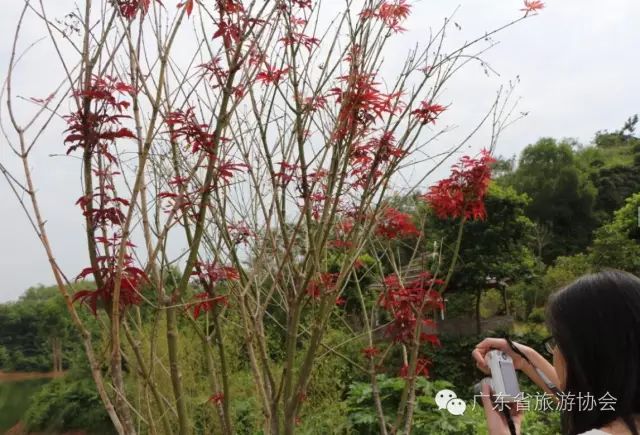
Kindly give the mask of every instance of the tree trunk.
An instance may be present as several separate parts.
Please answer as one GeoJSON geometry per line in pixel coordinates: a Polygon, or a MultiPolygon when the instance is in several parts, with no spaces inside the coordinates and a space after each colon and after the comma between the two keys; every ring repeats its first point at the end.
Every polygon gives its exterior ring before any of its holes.
{"type": "Polygon", "coordinates": [[[480,308],[481,296],[482,290],[476,290],[475,312],[476,324],[476,332],[478,335],[481,334],[481,327],[480,308]]]}
{"type": "Polygon", "coordinates": [[[62,358],[61,339],[58,337],[51,337],[52,355],[52,370],[54,373],[58,373],[62,371],[62,358]]]}
{"type": "Polygon", "coordinates": [[[504,302],[505,315],[509,316],[508,315],[510,314],[509,310],[508,299],[507,290],[507,286],[503,284],[502,288],[503,304],[504,302]]]}
{"type": "Polygon", "coordinates": [[[52,370],[53,372],[57,372],[57,363],[56,344],[56,338],[52,336],[51,340],[52,352],[52,370]]]}

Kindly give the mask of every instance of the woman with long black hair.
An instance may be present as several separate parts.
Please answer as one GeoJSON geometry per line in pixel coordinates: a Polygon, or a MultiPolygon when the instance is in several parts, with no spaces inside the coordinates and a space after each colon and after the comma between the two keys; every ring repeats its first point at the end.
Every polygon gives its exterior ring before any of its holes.
{"type": "MultiPolygon", "coordinates": [[[[615,270],[608,270],[582,277],[552,295],[547,306],[546,322],[551,335],[545,346],[553,355],[553,365],[529,346],[497,338],[487,338],[478,344],[472,354],[479,369],[489,374],[484,357],[489,350],[497,349],[511,355],[515,368],[521,370],[546,392],[560,400],[559,407],[562,414],[562,432],[569,435],[588,434],[625,434],[640,435],[640,279],[632,274],[615,270]],[[577,400],[579,398],[607,399],[606,407],[601,403],[588,407],[579,407],[577,400]],[[570,406],[567,398],[574,398],[570,406]]],[[[513,409],[509,415],[499,412],[489,397],[489,387],[485,384],[482,397],[490,435],[510,434],[515,426],[516,433],[520,433],[522,413],[513,409]]]]}

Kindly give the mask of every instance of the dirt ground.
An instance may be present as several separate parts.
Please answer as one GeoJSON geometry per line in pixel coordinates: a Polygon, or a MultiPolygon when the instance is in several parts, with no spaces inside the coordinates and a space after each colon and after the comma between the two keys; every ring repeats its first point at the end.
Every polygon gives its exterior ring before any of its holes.
{"type": "Polygon", "coordinates": [[[64,375],[64,372],[4,372],[0,371],[0,381],[19,381],[35,379],[54,378],[60,377],[64,375]]]}
{"type": "MultiPolygon", "coordinates": [[[[5,433],[4,435],[50,435],[52,434],[36,433],[27,433],[23,423],[19,422],[5,433]]],[[[86,432],[80,431],[70,431],[60,435],[86,435],[86,432]]]]}

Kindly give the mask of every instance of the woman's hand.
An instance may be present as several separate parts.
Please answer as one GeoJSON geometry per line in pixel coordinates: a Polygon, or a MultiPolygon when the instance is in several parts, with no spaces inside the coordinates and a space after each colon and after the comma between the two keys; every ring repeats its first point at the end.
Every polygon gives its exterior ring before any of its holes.
{"type": "MultiPolygon", "coordinates": [[[[482,393],[481,397],[487,421],[488,435],[510,435],[510,432],[506,417],[503,413],[499,411],[496,405],[491,401],[490,394],[490,388],[488,384],[483,382],[482,385],[482,393]]],[[[517,435],[521,434],[521,427],[523,416],[523,411],[518,409],[515,404],[510,404],[511,408],[509,411],[516,430],[517,435]]]]}
{"type": "MultiPolygon", "coordinates": [[[[499,338],[486,338],[479,343],[472,352],[472,355],[476,362],[476,366],[483,372],[486,374],[491,374],[485,360],[486,354],[491,350],[499,350],[504,352],[512,358],[514,365],[514,369],[523,370],[528,364],[521,356],[514,352],[505,339],[499,338]]],[[[515,346],[527,356],[533,350],[529,347],[518,343],[514,343],[515,346]]]]}
{"type": "Polygon", "coordinates": [[[551,390],[540,375],[540,371],[557,387],[563,388],[557,373],[553,365],[549,363],[546,359],[532,348],[518,343],[513,344],[530,360],[533,365],[529,364],[522,356],[514,352],[505,339],[499,338],[486,338],[478,344],[472,352],[472,356],[476,362],[476,366],[485,374],[490,374],[490,370],[486,363],[485,359],[487,352],[494,349],[502,351],[509,355],[513,361],[515,369],[520,370],[534,382],[539,388],[555,397],[554,391],[551,390]]]}

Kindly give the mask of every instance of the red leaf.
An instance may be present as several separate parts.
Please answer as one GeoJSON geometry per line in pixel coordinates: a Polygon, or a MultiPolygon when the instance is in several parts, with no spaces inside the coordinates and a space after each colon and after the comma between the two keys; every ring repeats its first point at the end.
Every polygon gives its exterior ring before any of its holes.
{"type": "Polygon", "coordinates": [[[83,279],[87,277],[87,276],[95,273],[95,269],[92,267],[86,267],[88,268],[84,268],[76,278],[76,280],[83,279]]]}
{"type": "Polygon", "coordinates": [[[188,18],[191,14],[193,10],[194,0],[187,0],[185,3],[185,7],[188,18]]]}
{"type": "Polygon", "coordinates": [[[525,0],[524,3],[524,8],[520,9],[526,13],[536,12],[543,9],[545,6],[543,2],[539,0],[525,0]]]}
{"type": "Polygon", "coordinates": [[[97,316],[97,302],[100,295],[99,290],[82,290],[77,292],[73,295],[72,304],[79,300],[87,305],[95,316],[97,316]]]}
{"type": "Polygon", "coordinates": [[[369,347],[361,349],[361,351],[367,359],[373,359],[376,355],[380,353],[380,350],[374,347],[369,347]]]}

